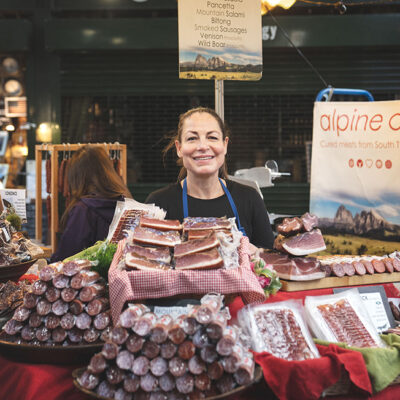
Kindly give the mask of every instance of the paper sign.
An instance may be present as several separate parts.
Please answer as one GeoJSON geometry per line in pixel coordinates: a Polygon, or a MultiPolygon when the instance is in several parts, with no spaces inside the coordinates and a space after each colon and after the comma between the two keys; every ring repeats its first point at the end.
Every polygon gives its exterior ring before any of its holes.
{"type": "Polygon", "coordinates": [[[184,79],[249,80],[257,80],[261,78],[263,66],[262,55],[262,24],[260,4],[260,0],[179,0],[178,5],[179,40],[179,78],[184,79]]]}
{"type": "Polygon", "coordinates": [[[11,206],[14,207],[16,213],[22,220],[25,224],[27,222],[26,211],[26,189],[4,189],[0,191],[0,195],[5,209],[11,206]]]}

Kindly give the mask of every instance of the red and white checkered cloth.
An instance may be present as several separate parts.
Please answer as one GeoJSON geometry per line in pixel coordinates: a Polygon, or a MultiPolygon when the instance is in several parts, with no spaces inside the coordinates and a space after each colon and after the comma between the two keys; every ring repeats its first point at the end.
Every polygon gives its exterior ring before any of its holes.
{"type": "Polygon", "coordinates": [[[161,271],[122,270],[117,266],[122,255],[126,240],[120,241],[108,273],[109,281],[109,292],[112,316],[115,325],[126,301],[130,301],[170,297],[178,295],[189,294],[203,295],[210,292],[215,292],[223,294],[240,294],[244,303],[263,302],[265,298],[264,292],[250,267],[248,246],[249,242],[247,237],[243,237],[238,248],[240,267],[232,269],[198,270],[187,270],[181,271],[177,270],[161,271]]]}

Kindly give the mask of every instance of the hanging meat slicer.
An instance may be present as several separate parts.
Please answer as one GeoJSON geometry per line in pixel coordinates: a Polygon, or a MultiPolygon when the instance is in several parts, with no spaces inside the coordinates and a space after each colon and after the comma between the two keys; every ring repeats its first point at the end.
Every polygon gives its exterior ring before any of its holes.
{"type": "Polygon", "coordinates": [[[274,160],[267,160],[264,167],[255,167],[247,169],[242,169],[235,171],[234,175],[229,175],[229,179],[237,182],[243,184],[250,186],[256,189],[263,199],[263,197],[260,188],[273,186],[275,185],[271,182],[275,179],[284,176],[290,176],[290,173],[284,172],[279,172],[277,162],[274,160]]]}

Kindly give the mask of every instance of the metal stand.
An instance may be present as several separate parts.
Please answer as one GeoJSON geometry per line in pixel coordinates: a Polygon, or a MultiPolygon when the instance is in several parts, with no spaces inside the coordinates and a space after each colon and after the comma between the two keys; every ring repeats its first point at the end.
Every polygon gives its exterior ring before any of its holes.
{"type": "Polygon", "coordinates": [[[224,81],[222,80],[215,80],[215,110],[222,120],[223,122],[224,120],[224,81]]]}

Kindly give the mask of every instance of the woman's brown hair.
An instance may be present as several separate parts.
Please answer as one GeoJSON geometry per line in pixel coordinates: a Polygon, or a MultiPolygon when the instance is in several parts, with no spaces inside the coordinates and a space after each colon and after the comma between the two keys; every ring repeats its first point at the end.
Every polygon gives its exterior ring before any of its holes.
{"type": "Polygon", "coordinates": [[[67,171],[70,199],[69,203],[61,219],[61,225],[64,229],[68,216],[69,212],[81,198],[97,197],[111,199],[116,199],[122,196],[131,198],[132,196],[122,179],[115,170],[111,160],[105,150],[102,146],[86,145],[76,151],[69,162],[67,171]]]}
{"type": "MultiPolygon", "coordinates": [[[[170,138],[168,145],[163,149],[163,156],[165,160],[166,155],[171,149],[175,149],[175,141],[181,142],[183,129],[183,125],[187,118],[191,117],[194,113],[207,113],[211,115],[217,122],[220,128],[223,135],[223,141],[227,136],[229,139],[230,133],[229,128],[215,111],[209,108],[203,107],[198,107],[189,110],[179,116],[179,120],[177,130],[170,138]]],[[[179,181],[186,177],[187,173],[186,168],[183,166],[182,159],[178,158],[177,165],[181,167],[178,177],[178,181],[179,181]]],[[[221,167],[219,171],[219,175],[225,179],[229,178],[226,165],[226,160],[224,163],[221,167]]]]}

